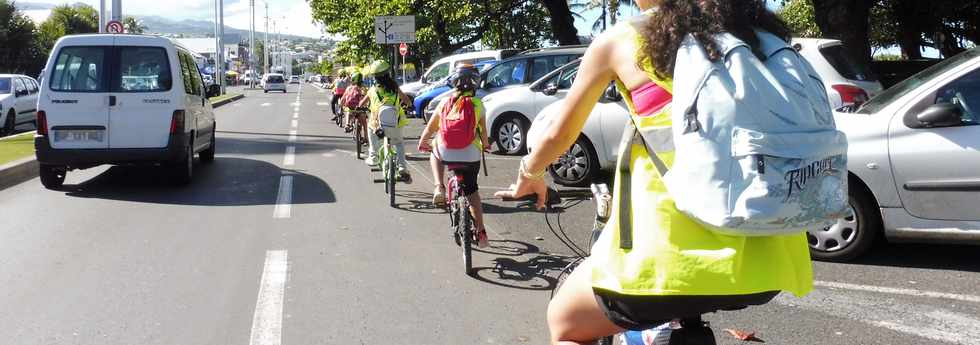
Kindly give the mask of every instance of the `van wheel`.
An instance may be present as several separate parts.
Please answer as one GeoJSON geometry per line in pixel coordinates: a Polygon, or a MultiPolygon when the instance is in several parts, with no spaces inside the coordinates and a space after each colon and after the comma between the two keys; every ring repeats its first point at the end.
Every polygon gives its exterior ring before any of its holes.
{"type": "Polygon", "coordinates": [[[0,128],[0,135],[5,136],[13,134],[15,130],[16,124],[16,114],[12,108],[8,113],[7,118],[4,124],[3,128],[0,128]]]}
{"type": "Polygon", "coordinates": [[[67,173],[66,167],[53,165],[41,164],[39,167],[39,174],[42,185],[49,190],[60,190],[63,186],[67,173]]]}
{"type": "Polygon", "coordinates": [[[211,163],[215,160],[216,144],[215,133],[216,132],[212,131],[209,147],[205,150],[200,152],[200,159],[202,163],[211,163]]]}
{"type": "Polygon", "coordinates": [[[185,185],[191,182],[193,175],[193,161],[194,157],[193,146],[193,142],[189,143],[186,151],[179,162],[174,163],[173,167],[172,167],[174,175],[174,182],[180,185],[185,185]]]}

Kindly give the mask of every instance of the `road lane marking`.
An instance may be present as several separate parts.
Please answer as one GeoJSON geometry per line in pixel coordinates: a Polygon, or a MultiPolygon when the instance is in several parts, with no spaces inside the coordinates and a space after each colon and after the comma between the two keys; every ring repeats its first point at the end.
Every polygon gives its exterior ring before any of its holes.
{"type": "Polygon", "coordinates": [[[288,273],[288,254],[286,250],[267,251],[259,288],[250,336],[250,345],[281,345],[282,337],[282,319],[285,289],[284,289],[288,273]]]}
{"type": "Polygon", "coordinates": [[[298,131],[296,130],[290,130],[289,135],[289,142],[295,142],[297,139],[297,135],[298,131]]]}
{"type": "Polygon", "coordinates": [[[328,102],[317,102],[316,105],[319,106],[329,106],[332,105],[328,102]]]}
{"type": "Polygon", "coordinates": [[[283,175],[280,180],[279,189],[277,199],[277,203],[274,210],[274,218],[278,219],[291,218],[291,212],[293,176],[289,175],[283,175]]]}
{"type": "Polygon", "coordinates": [[[292,128],[297,128],[298,126],[298,121],[294,119],[295,120],[292,120],[291,124],[292,128]]]}
{"type": "Polygon", "coordinates": [[[284,158],[283,163],[284,166],[290,166],[294,165],[295,161],[295,146],[288,146],[286,149],[284,158]]]}
{"type": "Polygon", "coordinates": [[[298,119],[299,115],[299,113],[297,112],[293,114],[293,119],[298,119]]]}
{"type": "Polygon", "coordinates": [[[264,107],[272,106],[271,105],[271,103],[263,103],[259,106],[264,107]]]}
{"type": "Polygon", "coordinates": [[[922,297],[948,299],[974,303],[980,303],[980,296],[946,293],[913,289],[884,287],[844,283],[836,282],[814,281],[815,286],[838,289],[854,290],[861,291],[902,295],[917,297],[922,297]]]}

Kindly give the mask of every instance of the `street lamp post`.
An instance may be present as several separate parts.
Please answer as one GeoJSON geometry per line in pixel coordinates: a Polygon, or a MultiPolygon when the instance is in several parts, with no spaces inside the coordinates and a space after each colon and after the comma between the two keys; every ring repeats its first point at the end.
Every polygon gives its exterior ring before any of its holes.
{"type": "Polygon", "coordinates": [[[122,19],[121,0],[113,0],[112,3],[112,9],[111,16],[112,20],[117,21],[121,21],[122,19]]]}
{"type": "Polygon", "coordinates": [[[107,23],[106,18],[106,1],[104,0],[100,0],[99,24],[98,32],[101,33],[105,33],[105,27],[107,23]]]}
{"type": "MultiPolygon", "coordinates": [[[[216,71],[215,72],[215,79],[220,89],[221,94],[225,94],[224,67],[223,34],[224,34],[223,27],[223,0],[216,0],[215,3],[216,8],[215,13],[215,39],[216,43],[215,64],[216,71]]],[[[121,0],[113,0],[117,2],[121,0]]]]}

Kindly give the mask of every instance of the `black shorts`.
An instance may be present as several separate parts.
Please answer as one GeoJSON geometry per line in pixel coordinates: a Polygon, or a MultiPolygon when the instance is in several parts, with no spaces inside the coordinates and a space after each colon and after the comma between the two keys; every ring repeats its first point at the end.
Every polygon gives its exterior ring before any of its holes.
{"type": "Polygon", "coordinates": [[[453,171],[454,175],[463,177],[460,186],[465,196],[471,195],[479,190],[477,181],[479,173],[482,164],[479,162],[465,162],[461,163],[451,162],[443,162],[449,169],[453,171]]]}
{"type": "Polygon", "coordinates": [[[766,304],[779,294],[775,291],[745,295],[715,296],[642,296],[624,295],[598,289],[594,289],[595,295],[598,303],[608,319],[621,328],[638,331],[653,328],[675,319],[693,317],[723,310],[737,310],[750,306],[766,304]]]}

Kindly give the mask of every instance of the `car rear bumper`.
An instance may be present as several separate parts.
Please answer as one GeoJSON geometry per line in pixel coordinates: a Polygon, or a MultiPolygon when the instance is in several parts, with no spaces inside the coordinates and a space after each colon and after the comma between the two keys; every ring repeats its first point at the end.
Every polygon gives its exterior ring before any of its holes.
{"type": "Polygon", "coordinates": [[[186,134],[174,134],[170,136],[169,144],[165,148],[105,149],[58,149],[52,148],[48,136],[35,135],[35,145],[38,163],[49,165],[60,165],[83,169],[89,167],[106,164],[126,165],[131,164],[149,164],[179,161],[184,158],[189,141],[186,134]]]}

